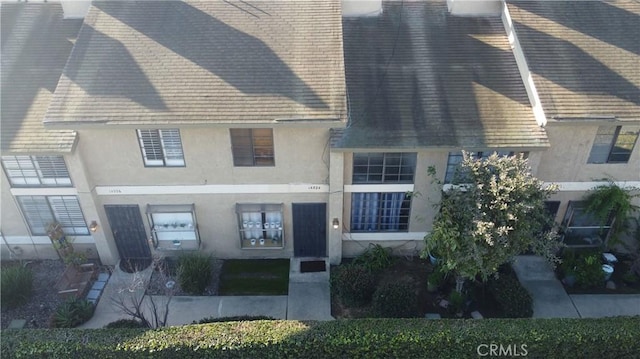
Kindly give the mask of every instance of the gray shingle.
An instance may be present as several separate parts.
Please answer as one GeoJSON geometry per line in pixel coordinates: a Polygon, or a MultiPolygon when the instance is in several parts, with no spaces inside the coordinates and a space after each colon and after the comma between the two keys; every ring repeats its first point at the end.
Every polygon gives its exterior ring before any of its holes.
{"type": "Polygon", "coordinates": [[[513,1],[508,5],[521,44],[547,117],[552,118],[617,117],[621,119],[640,119],[640,1],[513,1]]]}
{"type": "Polygon", "coordinates": [[[484,148],[528,148],[549,147],[545,131],[537,125],[513,55],[499,17],[476,18],[456,17],[448,15],[446,2],[388,2],[384,3],[383,14],[375,18],[347,18],[343,21],[345,65],[350,108],[350,124],[347,129],[334,131],[333,148],[484,148]]]}
{"type": "Polygon", "coordinates": [[[0,6],[2,39],[1,47],[2,51],[1,68],[2,76],[1,93],[1,150],[6,153],[63,153],[71,151],[76,139],[76,132],[68,130],[45,130],[42,122],[51,98],[82,23],[80,20],[63,20],[62,7],[58,4],[9,4],[5,3],[0,6]]]}
{"type": "Polygon", "coordinates": [[[273,123],[274,119],[344,119],[346,106],[341,31],[340,0],[326,1],[263,1],[251,3],[243,1],[126,1],[94,2],[86,19],[46,117],[45,123],[68,128],[77,124],[98,123],[146,125],[213,123],[273,123]]]}

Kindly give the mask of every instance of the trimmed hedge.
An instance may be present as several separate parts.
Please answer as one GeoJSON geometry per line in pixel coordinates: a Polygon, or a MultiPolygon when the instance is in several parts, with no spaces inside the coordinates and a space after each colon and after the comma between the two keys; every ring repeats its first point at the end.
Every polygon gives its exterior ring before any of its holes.
{"type": "Polygon", "coordinates": [[[163,328],[154,330],[134,329],[60,329],[6,330],[2,332],[1,350],[3,358],[196,358],[424,358],[477,358],[479,345],[519,346],[521,357],[523,345],[529,358],[637,358],[640,353],[640,317],[588,319],[534,319],[433,320],[417,319],[380,319],[342,320],[326,322],[266,321],[220,323],[163,328]]]}
{"type": "Polygon", "coordinates": [[[527,289],[523,287],[514,273],[503,273],[497,278],[493,278],[488,281],[488,288],[492,295],[502,308],[506,318],[527,318],[533,316],[533,299],[527,289]]]}
{"type": "Polygon", "coordinates": [[[370,302],[373,294],[376,289],[377,279],[374,273],[362,265],[352,264],[346,264],[331,270],[330,279],[331,290],[339,297],[342,302],[350,306],[360,306],[370,302]]]}

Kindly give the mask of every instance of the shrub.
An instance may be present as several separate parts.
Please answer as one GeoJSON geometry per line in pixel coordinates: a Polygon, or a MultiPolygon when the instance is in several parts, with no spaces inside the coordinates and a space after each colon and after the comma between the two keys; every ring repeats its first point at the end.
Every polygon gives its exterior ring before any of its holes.
{"type": "Polygon", "coordinates": [[[323,322],[269,321],[222,323],[163,328],[156,330],[132,329],[101,329],[15,330],[3,331],[0,349],[3,358],[27,359],[61,358],[180,358],[184,359],[201,358],[312,358],[477,358],[479,343],[496,343],[526,345],[528,358],[637,358],[640,351],[640,318],[619,317],[614,318],[550,319],[494,319],[472,320],[382,319],[346,320],[323,322]]]}
{"type": "Polygon", "coordinates": [[[3,307],[13,308],[26,303],[31,298],[33,282],[33,274],[30,269],[19,265],[15,266],[7,267],[1,270],[0,279],[0,300],[3,307]]]}
{"type": "Polygon", "coordinates": [[[331,287],[334,292],[346,305],[353,306],[357,306],[365,304],[370,301],[376,285],[376,277],[370,270],[360,265],[349,264],[336,267],[331,273],[331,287]]]}
{"type": "Polygon", "coordinates": [[[61,304],[55,311],[52,316],[50,326],[53,328],[73,328],[88,321],[92,316],[94,311],[94,307],[92,303],[83,299],[72,299],[61,304]]]}
{"type": "Polygon", "coordinates": [[[103,327],[106,329],[116,329],[137,328],[143,328],[143,326],[141,322],[137,320],[133,319],[120,319],[110,323],[103,327]]]}
{"type": "Polygon", "coordinates": [[[414,289],[410,284],[403,282],[391,282],[381,286],[374,292],[372,302],[372,309],[375,315],[380,317],[395,318],[404,318],[415,317],[417,313],[418,303],[418,297],[414,289]]]}
{"type": "Polygon", "coordinates": [[[461,316],[464,310],[465,306],[465,296],[461,293],[454,290],[449,295],[448,300],[449,304],[447,308],[451,314],[455,314],[461,316]]]}
{"type": "Polygon", "coordinates": [[[589,288],[603,285],[605,276],[602,267],[600,256],[596,254],[592,254],[588,255],[583,255],[578,258],[575,271],[576,283],[580,288],[589,288]]]}
{"type": "Polygon", "coordinates": [[[353,260],[353,264],[361,265],[373,272],[377,272],[382,270],[390,266],[393,262],[393,258],[391,255],[392,249],[383,247],[378,244],[375,244],[366,249],[365,251],[353,260]]]}
{"type": "Polygon", "coordinates": [[[266,316],[251,316],[245,315],[247,316],[242,316],[220,317],[219,318],[213,317],[207,317],[202,319],[198,322],[193,321],[192,325],[193,324],[201,324],[221,322],[228,322],[247,321],[270,320],[275,320],[275,318],[266,316]]]}
{"type": "Polygon", "coordinates": [[[502,309],[506,318],[527,318],[533,316],[533,301],[530,294],[521,284],[515,275],[511,273],[503,273],[497,278],[493,278],[488,281],[488,286],[489,290],[502,309]]]}
{"type": "Polygon", "coordinates": [[[188,293],[198,295],[203,293],[212,280],[212,265],[211,256],[207,256],[200,254],[187,254],[189,255],[184,255],[179,258],[178,279],[181,288],[188,293]]]}

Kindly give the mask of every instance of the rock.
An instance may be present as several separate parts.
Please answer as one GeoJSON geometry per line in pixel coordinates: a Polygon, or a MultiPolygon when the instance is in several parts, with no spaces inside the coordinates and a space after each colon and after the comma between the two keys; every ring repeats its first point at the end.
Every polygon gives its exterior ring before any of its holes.
{"type": "Polygon", "coordinates": [[[447,300],[443,299],[439,302],[439,306],[443,308],[448,308],[449,304],[449,302],[447,300]]]}
{"type": "Polygon", "coordinates": [[[470,313],[472,318],[475,319],[482,319],[484,318],[482,314],[478,311],[474,311],[470,313]]]}
{"type": "Polygon", "coordinates": [[[616,290],[616,284],[612,281],[610,280],[606,282],[606,289],[612,290],[616,290]]]}

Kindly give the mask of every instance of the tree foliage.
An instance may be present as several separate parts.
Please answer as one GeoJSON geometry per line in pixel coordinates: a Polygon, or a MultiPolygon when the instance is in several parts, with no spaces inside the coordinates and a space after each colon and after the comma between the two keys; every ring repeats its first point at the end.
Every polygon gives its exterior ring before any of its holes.
{"type": "Polygon", "coordinates": [[[474,159],[470,153],[463,152],[463,159],[454,176],[452,188],[444,192],[439,206],[440,210],[435,219],[432,230],[425,238],[426,245],[423,257],[435,250],[438,254],[440,263],[445,271],[453,271],[460,277],[467,279],[474,279],[479,276],[484,282],[497,272],[499,266],[512,260],[515,256],[528,251],[544,256],[552,263],[558,262],[555,253],[560,244],[553,228],[553,219],[545,209],[545,200],[558,189],[555,185],[545,185],[539,180],[532,176],[528,162],[523,156],[500,156],[495,153],[488,158],[480,160],[474,159]]]}

